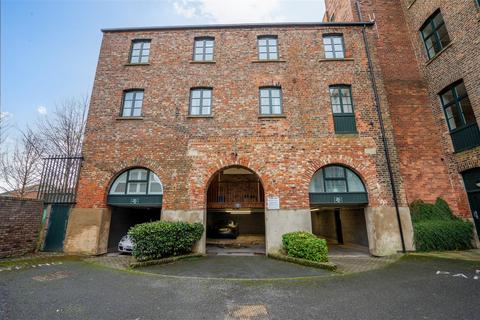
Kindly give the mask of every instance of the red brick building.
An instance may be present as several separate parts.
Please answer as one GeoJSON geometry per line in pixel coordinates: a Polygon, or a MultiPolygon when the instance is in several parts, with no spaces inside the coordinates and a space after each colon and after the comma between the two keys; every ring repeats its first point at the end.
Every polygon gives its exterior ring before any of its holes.
{"type": "MultiPolygon", "coordinates": [[[[361,9],[364,17],[375,12],[376,23],[358,18],[353,1],[335,9],[336,1],[327,1],[327,17],[349,19],[342,22],[164,27],[103,30],[104,34],[91,101],[83,153],[85,159],[80,177],[77,205],[70,215],[64,249],[68,252],[102,253],[115,248],[120,238],[132,224],[155,219],[197,221],[206,225],[207,232],[196,250],[205,252],[207,243],[233,225],[240,236],[255,236],[269,253],[281,248],[281,235],[289,231],[308,230],[335,242],[368,246],[371,255],[386,255],[402,249],[413,250],[412,231],[408,203],[418,198],[430,201],[442,195],[459,214],[468,215],[468,202],[459,171],[452,165],[461,154],[453,154],[444,134],[438,105],[434,106],[411,36],[405,7],[391,1],[370,1],[361,9]],[[395,24],[386,18],[398,14],[395,24]]],[[[478,147],[462,152],[468,155],[470,168],[479,167],[478,147]]],[[[476,115],[480,103],[470,95],[476,115]]]]}

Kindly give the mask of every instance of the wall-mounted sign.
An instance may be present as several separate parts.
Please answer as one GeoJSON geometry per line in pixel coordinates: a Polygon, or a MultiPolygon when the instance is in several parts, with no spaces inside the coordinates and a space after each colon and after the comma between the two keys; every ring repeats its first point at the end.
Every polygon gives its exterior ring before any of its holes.
{"type": "Polygon", "coordinates": [[[273,197],[268,197],[267,200],[267,209],[273,210],[277,210],[281,208],[280,207],[279,197],[275,197],[277,196],[273,197]]]}

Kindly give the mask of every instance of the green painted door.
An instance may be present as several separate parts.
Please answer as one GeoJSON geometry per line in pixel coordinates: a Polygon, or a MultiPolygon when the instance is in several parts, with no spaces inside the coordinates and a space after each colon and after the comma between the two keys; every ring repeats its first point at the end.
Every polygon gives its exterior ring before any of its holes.
{"type": "Polygon", "coordinates": [[[472,192],[468,194],[468,196],[469,200],[471,209],[472,210],[472,214],[478,235],[480,236],[480,192],[472,192]]]}
{"type": "Polygon", "coordinates": [[[480,168],[475,168],[462,173],[466,190],[468,195],[468,199],[470,204],[472,215],[476,228],[478,234],[480,235],[480,168]]]}
{"type": "Polygon", "coordinates": [[[51,209],[48,226],[46,238],[45,237],[44,251],[63,251],[63,244],[68,220],[68,216],[70,208],[70,204],[53,204],[51,209]]]}

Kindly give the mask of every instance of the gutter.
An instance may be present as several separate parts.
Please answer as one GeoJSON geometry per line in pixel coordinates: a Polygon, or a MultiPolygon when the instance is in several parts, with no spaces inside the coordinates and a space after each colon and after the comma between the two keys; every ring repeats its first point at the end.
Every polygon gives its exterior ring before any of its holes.
{"type": "Polygon", "coordinates": [[[297,22],[275,23],[258,23],[236,24],[218,24],[196,25],[159,26],[143,27],[108,28],[101,29],[102,33],[125,32],[157,31],[189,30],[210,29],[243,29],[266,28],[278,28],[283,27],[287,28],[294,27],[363,27],[372,26],[376,23],[372,21],[366,21],[364,22],[325,22],[327,23],[319,22],[297,22]]]}
{"type": "MultiPolygon", "coordinates": [[[[373,63],[371,57],[368,41],[366,33],[366,26],[363,26],[362,31],[363,40],[365,45],[365,49],[367,57],[368,62],[368,66],[371,82],[372,89],[374,94],[376,111],[378,116],[381,133],[381,137],[383,144],[390,184],[392,193],[392,197],[394,202],[402,247],[402,252],[406,253],[405,243],[399,208],[397,193],[395,185],[395,180],[392,168],[391,160],[390,158],[388,142],[386,138],[385,129],[383,119],[382,111],[380,105],[380,100],[373,67],[373,63]]],[[[363,22],[363,19],[360,8],[360,4],[358,0],[356,0],[355,5],[356,5],[357,13],[359,20],[363,22]]]]}

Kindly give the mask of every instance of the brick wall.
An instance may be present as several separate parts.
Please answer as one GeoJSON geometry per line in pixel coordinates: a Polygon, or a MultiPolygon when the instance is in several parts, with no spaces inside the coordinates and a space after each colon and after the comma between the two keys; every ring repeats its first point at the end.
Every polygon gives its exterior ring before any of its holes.
{"type": "Polygon", "coordinates": [[[41,226],[43,206],[43,202],[38,200],[30,199],[21,199],[10,197],[0,197],[0,258],[11,256],[20,255],[35,251],[41,226]]]}
{"type": "Polygon", "coordinates": [[[432,111],[441,138],[442,148],[453,188],[458,199],[460,212],[466,216],[470,216],[467,198],[460,172],[480,166],[480,147],[457,153],[454,153],[451,139],[443,110],[439,98],[438,93],[446,87],[458,80],[463,79],[477,122],[480,126],[480,9],[475,0],[452,1],[446,0],[417,0],[403,3],[403,7],[418,66],[426,81],[428,91],[429,105],[432,111]],[[428,60],[423,43],[419,35],[419,30],[427,18],[438,9],[441,11],[451,40],[450,46],[430,61],[428,60]]]}
{"type": "MultiPolygon", "coordinates": [[[[109,32],[104,34],[90,107],[83,154],[85,158],[80,177],[77,208],[106,208],[106,195],[109,185],[120,171],[136,166],[146,167],[154,171],[164,183],[163,209],[203,209],[209,180],[215,172],[226,166],[237,164],[250,168],[258,174],[265,189],[265,196],[279,196],[281,209],[309,208],[308,187],[313,174],[324,165],[335,163],[346,165],[358,173],[366,184],[371,206],[392,206],[392,198],[369,75],[360,27],[292,26],[286,27],[234,28],[228,29],[197,29],[109,32]],[[329,90],[331,84],[351,84],[358,134],[341,135],[334,132],[329,90]],[[282,86],[284,117],[264,118],[258,116],[258,87],[278,83],[282,86]],[[212,117],[188,118],[189,89],[198,86],[213,87],[212,117]],[[137,120],[119,119],[123,90],[142,87],[145,93],[142,118],[137,120]],[[347,59],[340,61],[325,61],[321,36],[326,33],[342,33],[345,41],[347,59]],[[257,62],[256,36],[265,34],[278,35],[280,60],[276,62],[257,62]],[[194,36],[215,36],[215,63],[191,63],[194,36]],[[136,66],[127,65],[131,41],[138,38],[151,38],[150,65],[136,66]]],[[[388,137],[394,139],[385,90],[381,89],[388,137]]],[[[401,205],[407,205],[401,179],[397,179],[401,205]]],[[[394,169],[398,177],[399,162],[394,148],[392,154],[394,169]]],[[[373,42],[377,34],[371,29],[368,35],[373,42]]],[[[383,88],[381,76],[377,82],[383,88]]]]}
{"type": "MultiPolygon", "coordinates": [[[[376,23],[375,31],[377,36],[372,49],[376,54],[378,62],[375,67],[377,76],[383,80],[386,99],[382,103],[388,102],[388,106],[392,121],[391,125],[394,133],[393,142],[398,155],[401,176],[404,186],[408,203],[418,198],[428,201],[434,201],[436,197],[441,196],[449,203],[455,212],[461,215],[466,215],[468,211],[465,194],[461,187],[458,173],[453,174],[448,154],[445,149],[445,131],[438,117],[438,112],[432,112],[432,97],[429,93],[429,82],[434,80],[426,78],[421,65],[416,63],[418,54],[416,54],[418,35],[409,32],[401,1],[383,0],[359,0],[360,5],[364,19],[375,17],[376,23]]],[[[356,15],[356,10],[352,9],[355,1],[351,0],[352,6],[348,7],[341,0],[326,0],[327,7],[341,5],[342,11],[350,11],[341,16],[356,15]]],[[[426,1],[418,0],[412,6],[426,1]]],[[[443,1],[452,3],[457,1],[443,1]]],[[[438,103],[438,98],[434,101],[438,103]]]]}

